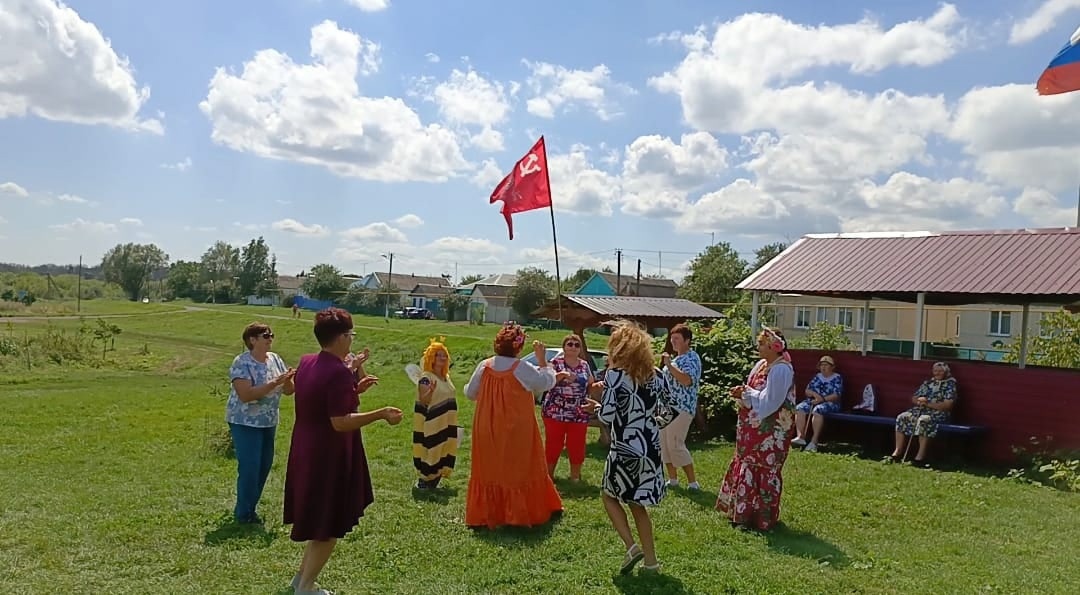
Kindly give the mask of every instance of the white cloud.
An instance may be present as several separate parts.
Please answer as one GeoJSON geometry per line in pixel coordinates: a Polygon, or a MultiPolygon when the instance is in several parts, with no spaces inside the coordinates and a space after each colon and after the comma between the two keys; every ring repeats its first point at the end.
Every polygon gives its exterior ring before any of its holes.
{"type": "Polygon", "coordinates": [[[1080,0],[1046,0],[1028,17],[1014,24],[1010,33],[1009,43],[1016,45],[1028,42],[1051,30],[1054,26],[1063,21],[1062,17],[1073,10],[1080,9],[1080,0]]]}
{"type": "Polygon", "coordinates": [[[387,9],[390,5],[390,0],[346,0],[347,3],[359,9],[364,12],[378,12],[387,9]]]}
{"type": "Polygon", "coordinates": [[[67,203],[78,204],[89,204],[90,201],[82,197],[76,195],[70,194],[61,194],[56,197],[58,201],[67,203]]]}
{"type": "Polygon", "coordinates": [[[408,242],[406,235],[399,230],[383,222],[376,222],[360,227],[352,228],[345,231],[341,232],[342,237],[349,241],[358,242],[363,241],[404,244],[408,242]]]}
{"type": "Polygon", "coordinates": [[[323,225],[317,224],[306,225],[289,217],[275,222],[271,224],[272,229],[292,234],[304,236],[321,237],[329,234],[329,229],[323,225]]]}
{"type": "Polygon", "coordinates": [[[932,222],[927,227],[932,230],[975,226],[999,214],[1007,208],[1009,202],[990,185],[959,178],[939,181],[902,171],[892,175],[881,185],[868,181],[861,183],[856,190],[856,194],[865,204],[867,216],[841,217],[843,231],[858,231],[864,228],[875,229],[880,226],[864,224],[863,221],[884,221],[894,229],[911,229],[908,219],[921,223],[928,221],[932,222]]]}
{"type": "Polygon", "coordinates": [[[425,248],[425,252],[439,254],[443,256],[488,256],[502,253],[506,250],[502,245],[496,244],[490,240],[467,237],[442,237],[432,242],[425,248]]]}
{"type": "Polygon", "coordinates": [[[625,194],[622,198],[622,210],[627,213],[649,217],[668,217],[677,215],[685,208],[687,193],[719,178],[727,169],[728,152],[713,136],[705,132],[695,132],[683,135],[678,144],[672,138],[655,135],[637,137],[625,150],[625,160],[623,164],[622,183],[625,194]]]}
{"type": "Polygon", "coordinates": [[[161,164],[161,168],[174,170],[182,172],[185,172],[191,168],[193,164],[191,157],[186,157],[185,159],[179,162],[175,163],[165,163],[161,164]]]}
{"type": "Polygon", "coordinates": [[[220,67],[210,82],[210,91],[199,107],[211,122],[213,142],[266,158],[281,159],[322,166],[339,175],[386,182],[419,181],[444,181],[468,168],[453,132],[436,124],[423,126],[418,115],[399,98],[362,96],[356,76],[378,69],[378,46],[328,20],[311,29],[311,64],[296,64],[289,56],[272,49],[260,50],[244,67],[238,76],[220,67]]]}
{"type": "MultiPolygon", "coordinates": [[[[614,256],[605,257],[594,254],[580,253],[562,244],[559,248],[559,256],[560,274],[565,277],[580,268],[601,269],[607,266],[614,266],[614,256]]],[[[548,245],[543,247],[535,247],[525,248],[519,251],[519,258],[534,266],[538,266],[554,274],[554,245],[548,245]]],[[[564,287],[564,292],[569,291],[564,287]]]]}
{"type": "Polygon", "coordinates": [[[397,218],[394,222],[398,227],[407,228],[416,228],[422,226],[424,223],[423,219],[416,215],[409,213],[397,218]]]}
{"type": "Polygon", "coordinates": [[[493,191],[495,187],[508,173],[500,169],[496,162],[492,159],[485,159],[471,179],[472,182],[479,187],[488,191],[493,191]]]}
{"type": "Polygon", "coordinates": [[[496,152],[504,150],[504,139],[502,133],[489,127],[484,127],[480,132],[472,136],[469,140],[470,145],[482,151],[489,152],[496,152]]]}
{"type": "Polygon", "coordinates": [[[504,122],[511,110],[502,84],[488,80],[471,68],[466,73],[454,68],[447,80],[437,85],[431,92],[428,98],[436,103],[443,118],[452,123],[485,126],[492,126],[504,122]]]}
{"type": "Polygon", "coordinates": [[[62,232],[83,232],[95,234],[113,233],[117,231],[117,225],[112,223],[85,220],[77,218],[70,223],[50,225],[51,229],[62,232]]]}
{"type": "Polygon", "coordinates": [[[1074,207],[1062,207],[1058,197],[1041,188],[1025,188],[1014,204],[1013,211],[1031,220],[1036,225],[1046,227],[1054,227],[1075,226],[1077,222],[1077,213],[1074,207]]]}
{"type": "Polygon", "coordinates": [[[139,113],[151,94],[148,87],[138,85],[127,59],[117,54],[97,27],[81,18],[74,9],[52,0],[18,0],[0,9],[0,56],[4,56],[0,69],[0,119],[30,115],[50,120],[92,125],[106,125],[161,134],[164,128],[159,120],[140,118],[139,113]]]}
{"type": "Polygon", "coordinates": [[[0,194],[13,195],[19,197],[27,197],[29,194],[27,190],[21,186],[13,182],[7,182],[0,184],[0,194]]]}
{"type": "Polygon", "coordinates": [[[591,164],[584,147],[574,147],[569,154],[549,156],[549,169],[554,207],[557,211],[608,216],[612,214],[613,206],[620,196],[620,181],[618,177],[598,169],[591,164]]]}
{"type": "Polygon", "coordinates": [[[710,232],[726,231],[747,234],[763,233],[769,230],[776,229],[779,224],[790,216],[788,208],[775,197],[763,191],[751,181],[744,179],[739,179],[717,191],[706,194],[686,208],[675,222],[676,229],[681,231],[710,232]]]}
{"type": "Polygon", "coordinates": [[[425,53],[425,59],[430,63],[439,63],[441,59],[439,55],[431,52],[425,53]]]}
{"type": "Polygon", "coordinates": [[[127,225],[135,227],[139,227],[143,226],[143,222],[140,218],[126,217],[120,219],[119,222],[122,225],[127,225]]]}
{"type": "Polygon", "coordinates": [[[527,82],[534,95],[527,102],[527,109],[531,114],[548,119],[554,118],[557,113],[563,113],[580,105],[591,111],[604,120],[608,120],[620,114],[611,94],[633,94],[634,90],[627,85],[614,81],[607,66],[602,64],[596,66],[589,70],[576,70],[548,63],[523,60],[524,64],[532,70],[527,82]]]}

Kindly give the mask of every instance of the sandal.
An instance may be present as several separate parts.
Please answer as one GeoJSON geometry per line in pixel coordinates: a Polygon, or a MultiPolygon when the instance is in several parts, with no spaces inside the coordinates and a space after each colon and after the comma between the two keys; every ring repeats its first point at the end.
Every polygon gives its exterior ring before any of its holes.
{"type": "Polygon", "coordinates": [[[660,574],[661,570],[661,565],[658,561],[656,564],[651,566],[645,565],[641,566],[641,571],[644,573],[656,574],[660,574]]]}
{"type": "Polygon", "coordinates": [[[644,554],[637,544],[633,544],[627,551],[620,569],[620,574],[625,575],[630,573],[633,569],[635,565],[643,559],[644,554]]]}

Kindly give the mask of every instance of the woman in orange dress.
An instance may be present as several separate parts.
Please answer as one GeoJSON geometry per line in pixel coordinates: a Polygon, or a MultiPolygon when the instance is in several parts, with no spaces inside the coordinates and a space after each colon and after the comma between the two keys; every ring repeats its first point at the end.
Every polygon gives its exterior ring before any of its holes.
{"type": "Polygon", "coordinates": [[[546,361],[546,347],[539,340],[533,343],[538,367],[518,359],[526,339],[524,329],[512,322],[507,322],[494,339],[495,356],[480,363],[465,389],[466,397],[476,402],[472,431],[471,470],[467,494],[465,522],[468,527],[536,526],[544,524],[563,509],[561,499],[548,472],[543,444],[536,419],[534,393],[550,390],[557,381],[569,377],[568,373],[556,374],[546,361]]]}

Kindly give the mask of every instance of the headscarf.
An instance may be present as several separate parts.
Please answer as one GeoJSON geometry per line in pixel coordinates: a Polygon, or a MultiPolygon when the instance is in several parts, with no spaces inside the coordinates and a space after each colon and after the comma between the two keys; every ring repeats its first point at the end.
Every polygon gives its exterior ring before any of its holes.
{"type": "Polygon", "coordinates": [[[781,355],[785,362],[791,362],[790,354],[788,353],[786,341],[781,334],[771,328],[763,326],[761,333],[767,340],[769,349],[781,355]]]}

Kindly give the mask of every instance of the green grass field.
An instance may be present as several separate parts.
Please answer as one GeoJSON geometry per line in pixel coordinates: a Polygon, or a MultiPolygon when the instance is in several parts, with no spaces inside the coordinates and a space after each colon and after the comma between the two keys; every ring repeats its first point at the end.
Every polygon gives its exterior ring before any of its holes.
{"type": "MultiPolygon", "coordinates": [[[[597,497],[603,453],[592,431],[583,487],[560,482],[567,511],[560,521],[539,529],[473,533],[462,524],[470,442],[464,442],[457,472],[440,495],[413,497],[409,422],[393,428],[379,422],[364,431],[377,499],[356,531],[342,541],[319,581],[337,593],[1070,593],[1080,581],[1080,496],[975,474],[928,471],[835,454],[793,453],[786,468],[782,526],[769,535],[736,532],[713,509],[716,489],[733,452],[730,443],[714,442],[692,444],[705,493],[674,492],[653,512],[663,576],[615,576],[623,552],[597,497]]],[[[285,593],[302,551],[280,523],[284,472],[293,415],[292,400],[284,398],[276,462],[260,506],[266,529],[241,528],[231,523],[236,463],[215,453],[211,446],[223,430],[224,401],[210,392],[225,386],[228,364],[240,349],[240,329],[255,318],[270,322],[276,334],[275,348],[290,364],[315,348],[309,312],[302,321],[290,320],[288,310],[223,306],[191,312],[176,306],[100,302],[93,312],[134,315],[109,319],[122,329],[112,351],[54,362],[45,354],[16,354],[0,355],[0,478],[0,591],[15,593],[285,593]]],[[[359,317],[357,345],[373,348],[371,368],[383,381],[363,397],[364,409],[390,404],[409,410],[414,392],[402,369],[416,359],[430,336],[445,335],[454,355],[454,379],[461,388],[476,362],[486,355],[496,327],[359,317]]],[[[78,319],[37,320],[0,325],[0,339],[13,343],[49,333],[74,337],[78,319]]],[[[472,405],[460,398],[462,425],[471,425],[472,405]]],[[[549,331],[539,336],[556,343],[562,333],[549,331]]]]}

